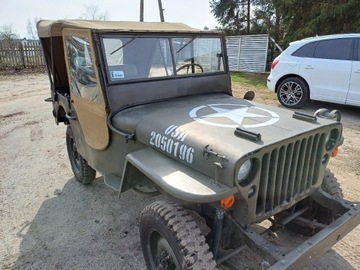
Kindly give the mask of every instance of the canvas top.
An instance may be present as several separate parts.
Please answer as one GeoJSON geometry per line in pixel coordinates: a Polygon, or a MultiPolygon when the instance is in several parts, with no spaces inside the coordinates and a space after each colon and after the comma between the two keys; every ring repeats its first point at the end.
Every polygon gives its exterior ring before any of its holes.
{"type": "Polygon", "coordinates": [[[123,21],[104,21],[82,20],[59,20],[55,21],[51,20],[40,20],[37,25],[38,36],[41,38],[55,36],[62,36],[62,29],[66,28],[79,29],[90,29],[94,31],[103,32],[167,32],[171,33],[175,32],[182,33],[219,33],[219,31],[202,30],[190,27],[182,23],[158,22],[145,22],[123,21]]]}

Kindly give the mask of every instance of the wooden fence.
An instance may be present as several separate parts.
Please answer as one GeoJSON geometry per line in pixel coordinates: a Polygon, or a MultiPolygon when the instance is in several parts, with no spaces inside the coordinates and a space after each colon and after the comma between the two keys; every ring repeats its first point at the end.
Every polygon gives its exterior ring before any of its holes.
{"type": "Polygon", "coordinates": [[[2,41],[4,42],[0,42],[0,70],[18,70],[30,68],[36,68],[45,66],[45,62],[43,56],[43,52],[39,41],[28,41],[10,42],[6,42],[2,41]]]}

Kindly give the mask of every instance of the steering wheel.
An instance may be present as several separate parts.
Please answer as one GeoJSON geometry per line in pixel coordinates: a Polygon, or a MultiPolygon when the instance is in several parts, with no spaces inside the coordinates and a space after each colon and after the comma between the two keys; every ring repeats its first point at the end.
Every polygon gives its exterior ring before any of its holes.
{"type": "Polygon", "coordinates": [[[190,64],[185,64],[182,66],[180,66],[177,70],[176,68],[176,73],[183,69],[187,68],[187,73],[188,75],[189,68],[193,66],[194,67],[198,67],[201,71],[201,73],[205,72],[203,71],[203,67],[199,64],[195,63],[188,63],[190,64]]]}

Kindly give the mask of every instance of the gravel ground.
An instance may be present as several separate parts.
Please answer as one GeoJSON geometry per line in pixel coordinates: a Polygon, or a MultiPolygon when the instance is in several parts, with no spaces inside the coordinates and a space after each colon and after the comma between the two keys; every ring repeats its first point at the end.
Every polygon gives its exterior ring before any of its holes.
{"type": "MultiPolygon", "coordinates": [[[[125,193],[119,198],[117,193],[106,187],[100,174],[91,186],[83,186],[74,181],[65,149],[65,125],[56,126],[51,115],[51,104],[43,101],[49,96],[49,87],[47,75],[43,74],[26,74],[28,75],[0,77],[0,237],[0,269],[145,269],[139,241],[138,220],[140,211],[148,204],[158,199],[141,196],[131,191],[125,193]]],[[[330,164],[331,169],[340,180],[346,199],[360,201],[360,110],[321,103],[314,103],[305,111],[312,112],[321,107],[337,107],[343,112],[344,134],[346,140],[338,156],[330,164]]],[[[305,269],[360,269],[360,228],[358,227],[330,250],[305,269]]],[[[246,249],[235,259],[252,269],[259,269],[258,257],[246,249]]],[[[268,94],[264,90],[254,89],[260,93],[256,99],[277,105],[275,99],[268,100],[268,94]]],[[[235,84],[234,88],[235,94],[240,96],[250,87],[235,84]]],[[[296,237],[288,231],[285,235],[290,243],[296,237]]]]}

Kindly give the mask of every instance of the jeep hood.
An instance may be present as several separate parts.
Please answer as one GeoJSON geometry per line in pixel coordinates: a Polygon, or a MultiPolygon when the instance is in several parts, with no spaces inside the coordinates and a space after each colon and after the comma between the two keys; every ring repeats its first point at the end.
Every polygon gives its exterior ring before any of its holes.
{"type": "Polygon", "coordinates": [[[113,126],[121,132],[134,133],[136,140],[157,150],[168,156],[181,162],[209,176],[214,177],[216,169],[214,165],[228,168],[227,177],[234,173],[236,165],[240,158],[248,154],[258,151],[262,148],[319,128],[325,125],[337,124],[327,119],[320,119],[315,123],[294,119],[292,111],[237,98],[223,94],[207,95],[186,97],[174,100],[136,106],[122,110],[113,116],[111,120],[113,126]],[[234,133],[237,128],[247,131],[254,136],[256,134],[261,136],[260,140],[255,141],[234,133]]]}

